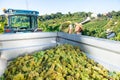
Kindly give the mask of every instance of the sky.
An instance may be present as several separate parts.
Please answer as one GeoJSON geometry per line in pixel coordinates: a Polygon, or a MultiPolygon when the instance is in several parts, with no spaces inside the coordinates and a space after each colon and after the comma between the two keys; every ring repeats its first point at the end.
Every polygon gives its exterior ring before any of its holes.
{"type": "Polygon", "coordinates": [[[99,13],[103,13],[110,12],[114,10],[115,11],[120,11],[120,0],[0,0],[0,14],[4,13],[2,12],[2,8],[6,8],[6,9],[10,8],[14,9],[18,9],[33,10],[39,11],[39,15],[51,14],[52,13],[63,12],[61,13],[65,14],[69,12],[73,13],[76,12],[83,12],[81,11],[88,12],[99,13]]]}

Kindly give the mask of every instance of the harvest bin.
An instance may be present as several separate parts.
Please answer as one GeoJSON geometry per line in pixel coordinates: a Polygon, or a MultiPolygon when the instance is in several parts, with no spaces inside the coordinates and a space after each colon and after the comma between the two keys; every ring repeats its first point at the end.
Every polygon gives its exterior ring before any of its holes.
{"type": "Polygon", "coordinates": [[[0,77],[3,74],[8,62],[13,59],[19,56],[27,54],[30,54],[37,51],[43,50],[54,47],[60,44],[64,44],[66,43],[71,44],[77,46],[79,46],[81,50],[85,52],[85,53],[88,57],[93,59],[97,62],[101,64],[106,68],[111,71],[120,71],[120,42],[109,40],[98,38],[90,37],[81,35],[71,34],[64,33],[60,32],[37,32],[35,33],[25,33],[7,34],[1,34],[0,37],[0,77]]]}

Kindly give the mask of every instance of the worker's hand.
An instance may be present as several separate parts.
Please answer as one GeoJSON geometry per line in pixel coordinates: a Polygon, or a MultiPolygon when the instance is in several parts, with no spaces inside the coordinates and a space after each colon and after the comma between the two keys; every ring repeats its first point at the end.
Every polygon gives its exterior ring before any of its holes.
{"type": "Polygon", "coordinates": [[[73,30],[71,29],[69,29],[68,33],[71,34],[72,34],[73,30]]]}
{"type": "Polygon", "coordinates": [[[76,26],[75,28],[75,32],[81,32],[82,30],[80,26],[76,26]]]}

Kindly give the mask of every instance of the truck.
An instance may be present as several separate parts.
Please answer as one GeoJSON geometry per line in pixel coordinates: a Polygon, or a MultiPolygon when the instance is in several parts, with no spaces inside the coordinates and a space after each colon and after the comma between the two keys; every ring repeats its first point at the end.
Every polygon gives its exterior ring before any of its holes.
{"type": "MultiPolygon", "coordinates": [[[[43,50],[49,49],[58,46],[56,45],[65,44],[70,44],[74,46],[78,46],[88,57],[101,64],[110,71],[120,71],[120,50],[120,42],[118,41],[109,40],[105,39],[98,38],[87,36],[74,34],[70,34],[62,32],[43,32],[39,33],[35,31],[35,28],[38,28],[36,27],[31,27],[26,24],[27,26],[24,26],[25,24],[24,25],[20,27],[14,28],[14,24],[11,22],[11,18],[13,21],[15,16],[12,15],[12,14],[8,16],[10,20],[8,24],[9,25],[5,30],[9,29],[8,30],[7,32],[20,32],[18,31],[25,32],[23,31],[28,32],[28,31],[32,32],[33,31],[35,33],[26,33],[8,34],[0,34],[0,71],[0,76],[3,75],[4,72],[6,68],[9,63],[9,62],[18,57],[21,56],[28,54],[33,54],[31,53],[37,52],[43,50]]],[[[28,13],[32,11],[27,11],[28,12],[25,16],[24,14],[25,21],[29,21],[30,18],[30,25],[32,26],[32,23],[34,26],[37,22],[36,21],[37,15],[36,17],[33,13],[29,15],[30,14],[28,13]],[[31,21],[32,17],[35,22],[33,21],[31,21]]],[[[18,12],[12,12],[11,9],[9,9],[13,14],[18,12]]],[[[20,10],[21,14],[22,14],[23,11],[21,12],[20,10]]],[[[35,14],[38,14],[36,11],[35,14]]],[[[20,17],[15,17],[18,18],[22,18],[20,17]]],[[[8,12],[9,13],[7,10],[6,13],[8,12]]],[[[24,15],[20,15],[22,16],[24,15]]]]}
{"type": "Polygon", "coordinates": [[[42,31],[39,29],[38,28],[37,18],[39,13],[38,11],[26,10],[12,9],[3,9],[4,14],[1,16],[4,16],[7,20],[7,22],[4,27],[4,33],[10,33],[25,32],[33,32],[42,31]]]}

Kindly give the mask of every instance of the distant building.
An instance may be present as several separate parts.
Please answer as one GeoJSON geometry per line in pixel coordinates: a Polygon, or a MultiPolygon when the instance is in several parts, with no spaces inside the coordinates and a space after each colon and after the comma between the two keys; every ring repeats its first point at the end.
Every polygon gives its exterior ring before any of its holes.
{"type": "Polygon", "coordinates": [[[107,16],[107,13],[103,13],[103,16],[107,16]]]}
{"type": "Polygon", "coordinates": [[[103,13],[103,16],[105,16],[109,18],[110,19],[112,19],[112,16],[110,12],[106,13],[103,13]]]}
{"type": "Polygon", "coordinates": [[[93,18],[97,19],[98,17],[96,13],[92,13],[94,14],[91,14],[91,18],[93,18]]]}

